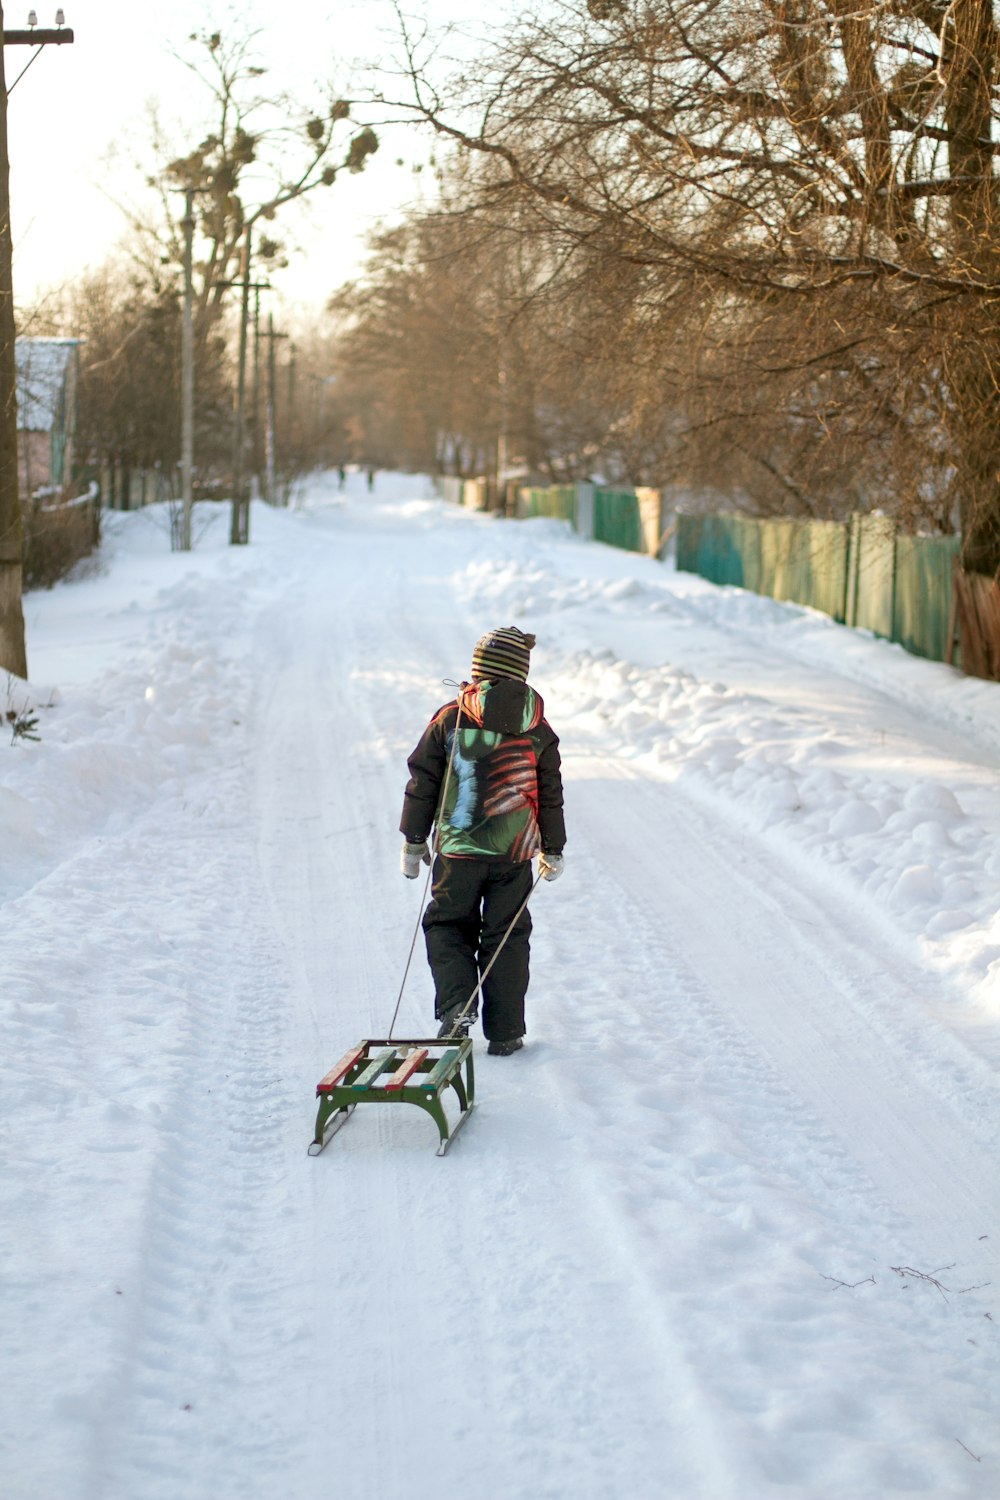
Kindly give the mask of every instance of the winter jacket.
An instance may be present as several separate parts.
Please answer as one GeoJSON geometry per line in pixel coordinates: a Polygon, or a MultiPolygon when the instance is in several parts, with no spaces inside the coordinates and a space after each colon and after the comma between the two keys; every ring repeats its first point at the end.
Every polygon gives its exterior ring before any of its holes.
{"type": "Polygon", "coordinates": [[[409,843],[427,840],[435,820],[439,825],[439,851],[442,855],[525,862],[541,849],[548,853],[561,853],[565,842],[559,740],[543,717],[543,699],[525,682],[504,678],[463,686],[456,700],[439,708],[408,760],[410,779],[406,788],[400,829],[409,843]],[[449,777],[447,772],[457,727],[458,737],[449,777]]]}

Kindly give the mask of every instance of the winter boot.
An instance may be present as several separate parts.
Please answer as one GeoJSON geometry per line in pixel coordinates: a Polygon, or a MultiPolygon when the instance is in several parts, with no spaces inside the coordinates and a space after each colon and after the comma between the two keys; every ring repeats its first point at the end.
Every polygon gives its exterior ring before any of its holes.
{"type": "Polygon", "coordinates": [[[490,1040],[487,1051],[489,1055],[502,1056],[508,1056],[521,1049],[524,1045],[522,1036],[503,1040],[490,1040]]]}
{"type": "Polygon", "coordinates": [[[445,1013],[437,1034],[439,1039],[460,1039],[468,1037],[471,1028],[477,1019],[477,1014],[469,1012],[462,1015],[460,1007],[445,1013]]]}

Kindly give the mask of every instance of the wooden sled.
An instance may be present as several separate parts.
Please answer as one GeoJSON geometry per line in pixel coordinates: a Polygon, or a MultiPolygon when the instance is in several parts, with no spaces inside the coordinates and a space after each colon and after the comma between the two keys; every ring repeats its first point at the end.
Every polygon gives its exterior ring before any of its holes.
{"type": "Polygon", "coordinates": [[[310,1155],[318,1155],[360,1104],[414,1104],[430,1115],[439,1130],[438,1156],[444,1156],[474,1107],[473,1043],[469,1037],[427,1040],[366,1039],[347,1053],[315,1087],[319,1102],[314,1139],[307,1148],[310,1155]],[[454,1125],[450,1125],[441,1097],[449,1086],[455,1090],[460,1111],[454,1125]]]}

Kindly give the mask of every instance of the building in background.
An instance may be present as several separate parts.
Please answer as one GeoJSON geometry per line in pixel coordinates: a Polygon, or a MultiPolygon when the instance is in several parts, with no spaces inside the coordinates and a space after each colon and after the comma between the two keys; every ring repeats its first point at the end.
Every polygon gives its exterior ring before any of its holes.
{"type": "Polygon", "coordinates": [[[17,338],[15,346],[18,442],[19,491],[23,501],[41,491],[60,490],[70,481],[73,460],[79,356],[79,339],[17,338]]]}

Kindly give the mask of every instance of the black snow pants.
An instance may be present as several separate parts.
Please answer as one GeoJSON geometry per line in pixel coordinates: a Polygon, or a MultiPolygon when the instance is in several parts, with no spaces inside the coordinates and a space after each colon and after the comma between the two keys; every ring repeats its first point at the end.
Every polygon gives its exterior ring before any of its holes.
{"type": "MultiPolygon", "coordinates": [[[[460,1010],[471,996],[511,922],[533,886],[532,863],[440,856],[435,859],[430,902],[422,919],[428,958],[435,984],[435,1014],[439,1021],[460,1010]]],[[[524,1003],[529,977],[529,938],[532,925],[529,910],[523,910],[483,986],[482,1028],[488,1040],[507,1041],[525,1033],[524,1003]]],[[[474,1001],[467,1014],[474,1018],[477,1009],[474,1001]]]]}

